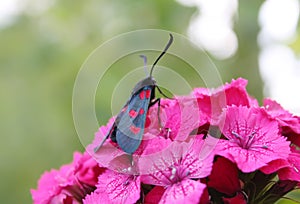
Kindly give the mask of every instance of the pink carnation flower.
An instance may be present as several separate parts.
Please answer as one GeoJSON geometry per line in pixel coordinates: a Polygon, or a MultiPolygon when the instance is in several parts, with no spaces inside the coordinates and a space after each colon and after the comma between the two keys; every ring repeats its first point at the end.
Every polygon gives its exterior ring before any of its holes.
{"type": "MultiPolygon", "coordinates": [[[[74,175],[74,167],[75,163],[79,160],[81,156],[80,153],[74,153],[74,159],[73,163],[62,166],[59,170],[52,170],[49,172],[45,172],[41,177],[38,183],[38,190],[31,190],[32,197],[35,204],[39,204],[56,203],[54,202],[61,203],[67,203],[67,201],[71,199],[72,203],[76,203],[76,197],[80,197],[83,195],[77,195],[73,196],[71,192],[68,191],[72,189],[76,182],[74,175]]],[[[76,187],[73,188],[76,192],[77,191],[76,187]]],[[[79,193],[81,191],[78,189],[79,193]]]]}
{"type": "MultiPolygon", "coordinates": [[[[164,108],[163,110],[166,116],[162,120],[163,125],[166,130],[166,127],[168,132],[164,135],[172,140],[185,141],[189,135],[192,131],[200,126],[204,125],[208,119],[204,117],[205,115],[201,113],[197,102],[197,98],[189,97],[177,97],[173,100],[167,100],[161,103],[164,108]],[[169,104],[165,104],[166,101],[169,104]]],[[[158,115],[155,115],[154,118],[157,119],[158,115]]]]}
{"type": "Polygon", "coordinates": [[[291,148],[292,151],[287,159],[289,165],[287,167],[283,168],[278,171],[278,175],[281,180],[287,180],[296,181],[300,182],[300,150],[296,150],[295,148],[291,148]]]}
{"type": "Polygon", "coordinates": [[[89,196],[84,200],[84,204],[107,203],[115,204],[134,203],[140,198],[140,192],[141,188],[140,177],[130,174],[123,173],[119,173],[109,170],[99,176],[99,181],[97,185],[97,188],[93,194],[89,196]]]}
{"type": "Polygon", "coordinates": [[[258,106],[257,101],[249,96],[246,90],[247,80],[241,78],[237,78],[239,79],[234,80],[230,83],[226,83],[226,84],[218,88],[212,90],[203,88],[195,88],[192,94],[192,97],[196,97],[198,99],[198,103],[201,114],[204,114],[207,119],[209,123],[215,123],[218,119],[222,112],[222,111],[226,106],[235,105],[239,106],[239,105],[248,107],[253,106],[258,106]]]}
{"type": "Polygon", "coordinates": [[[266,166],[262,167],[260,170],[266,174],[270,174],[276,172],[278,173],[279,179],[283,180],[287,180],[296,181],[300,182],[300,151],[293,147],[291,147],[291,152],[289,155],[287,159],[279,159],[271,162],[266,166]]]}
{"type": "Polygon", "coordinates": [[[300,134],[300,119],[298,116],[294,116],[289,112],[288,111],[283,109],[282,106],[275,101],[270,99],[264,99],[264,107],[265,107],[267,112],[270,116],[278,121],[281,127],[287,127],[291,129],[293,131],[298,134],[300,134]]]}
{"type": "Polygon", "coordinates": [[[271,117],[278,121],[279,124],[281,129],[281,134],[287,137],[288,137],[288,139],[299,147],[300,147],[300,117],[292,115],[291,113],[286,110],[282,108],[282,106],[275,101],[274,101],[270,99],[265,99],[264,102],[264,106],[267,112],[270,116],[271,117]]]}
{"type": "Polygon", "coordinates": [[[82,199],[85,195],[89,193],[95,189],[95,181],[101,172],[103,171],[93,159],[86,153],[82,155],[76,152],[74,154],[74,159],[72,163],[63,166],[58,170],[52,170],[49,172],[45,172],[41,177],[38,183],[38,190],[31,189],[31,193],[35,204],[61,203],[63,204],[76,203],[80,203],[82,199]]]}
{"type": "Polygon", "coordinates": [[[239,169],[244,172],[252,172],[266,165],[270,162],[277,159],[283,159],[287,158],[290,152],[289,143],[286,139],[279,134],[278,125],[276,121],[269,118],[264,109],[258,108],[250,108],[242,106],[237,107],[235,106],[231,106],[224,110],[219,125],[222,132],[227,139],[220,139],[217,146],[216,154],[220,155],[236,163],[239,169]]]}
{"type": "Polygon", "coordinates": [[[203,191],[207,186],[198,180],[191,180],[196,179],[203,178],[209,175],[212,167],[213,158],[213,154],[208,154],[208,155],[201,151],[204,144],[204,140],[202,140],[202,136],[196,136],[195,138],[191,138],[189,143],[183,142],[173,142],[169,149],[165,151],[160,155],[151,159],[140,160],[139,167],[140,169],[145,168],[141,171],[145,172],[145,175],[142,175],[142,182],[146,184],[161,186],[165,187],[166,189],[161,198],[159,203],[198,203],[203,191]],[[147,171],[150,173],[147,175],[147,171]]]}
{"type": "Polygon", "coordinates": [[[97,184],[98,180],[98,176],[105,171],[105,168],[101,168],[94,158],[92,158],[86,151],[75,165],[74,174],[74,175],[77,181],[86,188],[92,188],[97,184]]]}

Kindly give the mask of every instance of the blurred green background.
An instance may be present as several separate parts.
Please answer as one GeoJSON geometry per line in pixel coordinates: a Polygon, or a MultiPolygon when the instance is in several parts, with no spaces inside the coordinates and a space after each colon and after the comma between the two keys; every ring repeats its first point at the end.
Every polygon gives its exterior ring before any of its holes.
{"type": "MultiPolygon", "coordinates": [[[[1,178],[0,191],[1,203],[31,203],[30,188],[36,188],[38,179],[43,172],[52,168],[58,168],[63,164],[71,162],[74,151],[85,151],[78,138],[73,124],[72,113],[72,90],[76,75],[84,61],[92,51],[102,43],[119,34],[138,29],[152,28],[169,30],[178,33],[185,34],[190,20],[197,10],[192,7],[185,7],[172,0],[133,1],[129,0],[117,1],[101,0],[79,1],[63,0],[61,1],[50,1],[49,8],[38,10],[35,5],[39,1],[28,1],[23,10],[16,15],[9,24],[0,27],[0,103],[0,131],[1,136],[0,173],[1,178]]],[[[261,101],[263,84],[258,72],[258,54],[257,35],[259,28],[257,21],[258,9],[263,1],[239,1],[239,17],[234,26],[239,42],[239,49],[234,56],[226,60],[219,60],[213,59],[218,68],[224,82],[229,81],[233,78],[242,77],[249,80],[248,89],[249,93],[261,101]]],[[[97,104],[97,113],[103,123],[111,116],[109,104],[97,104]]],[[[115,81],[111,80],[111,86],[115,85],[115,81]]],[[[130,63],[121,66],[130,67],[130,63]]],[[[117,71],[111,75],[118,75],[117,71]]],[[[132,87],[128,87],[129,93],[132,87]]]]}

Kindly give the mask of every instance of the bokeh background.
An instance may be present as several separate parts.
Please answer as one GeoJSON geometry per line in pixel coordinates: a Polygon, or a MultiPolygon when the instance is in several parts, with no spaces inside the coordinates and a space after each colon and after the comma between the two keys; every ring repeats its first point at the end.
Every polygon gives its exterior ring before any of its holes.
{"type": "MultiPolygon", "coordinates": [[[[166,0],[138,1],[126,0],[120,1],[98,0],[83,1],[61,0],[0,0],[0,7],[0,167],[0,193],[1,203],[32,203],[30,189],[36,187],[38,179],[43,172],[70,162],[74,151],[84,151],[74,127],[72,115],[72,91],[76,76],[81,66],[90,53],[102,43],[117,35],[139,29],[151,28],[168,30],[188,36],[197,44],[205,48],[216,65],[223,81],[228,83],[233,78],[242,77],[248,79],[248,92],[261,102],[263,97],[271,97],[277,100],[287,109],[296,114],[300,114],[300,71],[299,0],[280,1],[276,0],[259,1],[213,0],[166,0]]],[[[100,126],[111,116],[110,104],[98,100],[96,108],[100,126]]],[[[116,69],[110,73],[111,80],[107,80],[107,87],[115,86],[120,71],[116,69]]],[[[115,64],[121,68],[131,66],[131,61],[126,59],[124,64],[115,64]]],[[[288,200],[280,203],[293,203],[288,200]]],[[[181,66],[173,62],[172,66],[181,66]]],[[[300,200],[295,193],[293,197],[300,200]]],[[[108,88],[106,95],[112,90],[108,88]]],[[[129,93],[132,87],[128,87],[129,93]]]]}

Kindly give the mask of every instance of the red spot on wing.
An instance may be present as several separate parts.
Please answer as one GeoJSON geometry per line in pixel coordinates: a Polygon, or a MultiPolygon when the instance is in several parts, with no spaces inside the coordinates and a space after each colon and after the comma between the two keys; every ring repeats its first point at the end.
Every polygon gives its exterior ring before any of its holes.
{"type": "Polygon", "coordinates": [[[145,113],[144,109],[142,108],[139,110],[139,114],[142,115],[145,113]]]}
{"type": "Polygon", "coordinates": [[[145,91],[146,93],[146,97],[147,99],[150,98],[151,92],[151,90],[147,90],[145,91]]]}
{"type": "Polygon", "coordinates": [[[134,110],[132,108],[129,112],[129,116],[132,118],[135,118],[137,116],[137,112],[134,110]]]}
{"type": "Polygon", "coordinates": [[[138,134],[140,132],[140,128],[133,125],[130,126],[130,131],[134,134],[138,134]]]}
{"type": "Polygon", "coordinates": [[[142,101],[145,97],[145,91],[141,91],[139,95],[139,96],[142,101]]]}

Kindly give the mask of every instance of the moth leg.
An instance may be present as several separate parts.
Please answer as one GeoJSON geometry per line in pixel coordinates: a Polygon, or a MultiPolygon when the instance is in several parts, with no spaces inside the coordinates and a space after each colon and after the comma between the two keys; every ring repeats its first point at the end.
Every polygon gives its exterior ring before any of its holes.
{"type": "Polygon", "coordinates": [[[136,171],[137,167],[135,165],[134,158],[132,154],[128,154],[129,161],[130,165],[127,170],[129,172],[127,173],[132,173],[134,175],[138,173],[136,171]]]}
{"type": "Polygon", "coordinates": [[[160,106],[161,106],[160,102],[160,98],[157,99],[158,104],[157,115],[160,128],[161,129],[162,129],[162,125],[160,115],[160,106]]]}
{"type": "MultiPolygon", "coordinates": [[[[152,102],[151,105],[155,105],[153,104],[158,103],[157,115],[158,119],[159,127],[161,131],[163,128],[162,121],[161,123],[160,111],[161,103],[160,105],[161,100],[162,99],[158,98],[152,102]]],[[[171,128],[164,128],[166,129],[168,133],[167,133],[169,136],[170,129],[171,128]]]]}
{"type": "Polygon", "coordinates": [[[155,100],[150,102],[149,104],[149,108],[150,107],[156,104],[157,103],[158,103],[160,107],[160,98],[158,98],[156,99],[155,100]]]}
{"type": "Polygon", "coordinates": [[[128,154],[129,158],[129,160],[131,167],[130,167],[131,169],[134,165],[133,155],[132,154],[128,154]]]}
{"type": "Polygon", "coordinates": [[[161,106],[160,101],[162,99],[159,98],[155,99],[156,100],[150,102],[149,107],[153,106],[154,104],[158,103],[158,107],[157,112],[158,120],[160,128],[161,129],[162,128],[160,116],[160,104],[161,106]]]}
{"type": "Polygon", "coordinates": [[[151,101],[150,106],[155,105],[153,104],[158,103],[157,116],[158,118],[159,128],[161,132],[164,128],[165,129],[167,133],[166,132],[167,138],[168,138],[170,134],[171,130],[170,128],[163,127],[160,116],[160,109],[161,105],[160,103],[161,99],[159,98],[155,99],[152,103],[151,101]]]}

